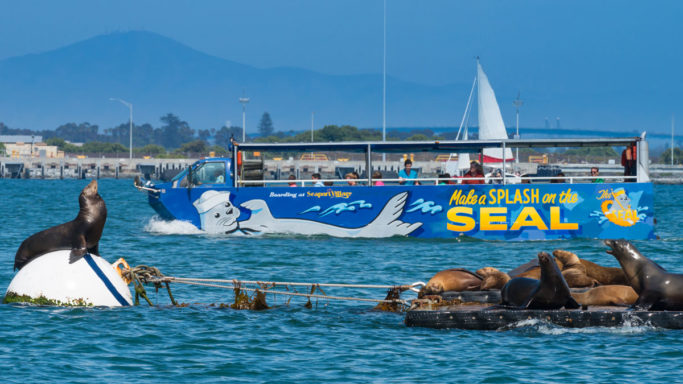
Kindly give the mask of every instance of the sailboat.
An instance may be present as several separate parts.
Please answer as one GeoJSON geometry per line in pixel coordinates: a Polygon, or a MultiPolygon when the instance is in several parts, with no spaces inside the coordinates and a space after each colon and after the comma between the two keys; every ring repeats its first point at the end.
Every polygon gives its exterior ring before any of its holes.
{"type": "MultiPolygon", "coordinates": [[[[477,101],[478,113],[479,135],[479,140],[502,140],[508,138],[505,128],[500,110],[493,89],[477,57],[477,72],[468,99],[467,105],[455,140],[468,140],[468,132],[467,128],[472,107],[472,98],[475,88],[477,91],[477,101]]],[[[508,147],[503,154],[503,148],[487,148],[483,150],[482,163],[500,163],[513,161],[514,159],[512,152],[508,147]]],[[[467,153],[458,154],[457,170],[460,171],[469,168],[470,159],[467,153]]],[[[457,173],[454,169],[452,174],[457,173]]],[[[449,166],[447,163],[447,171],[449,166]]]]}

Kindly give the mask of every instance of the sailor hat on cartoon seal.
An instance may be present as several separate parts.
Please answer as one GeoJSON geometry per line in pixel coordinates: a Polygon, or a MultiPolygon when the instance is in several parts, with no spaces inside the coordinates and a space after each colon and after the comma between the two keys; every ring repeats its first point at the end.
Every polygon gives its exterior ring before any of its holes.
{"type": "Polygon", "coordinates": [[[230,202],[230,192],[222,192],[211,190],[203,193],[193,204],[200,216],[201,229],[209,233],[227,233],[232,232],[238,228],[237,220],[240,215],[240,210],[230,202]]]}

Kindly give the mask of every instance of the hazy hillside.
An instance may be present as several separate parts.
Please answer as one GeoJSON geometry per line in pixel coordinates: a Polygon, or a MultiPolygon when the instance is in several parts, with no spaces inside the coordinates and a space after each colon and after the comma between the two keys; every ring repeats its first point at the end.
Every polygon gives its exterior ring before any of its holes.
{"type": "MultiPolygon", "coordinates": [[[[0,121],[14,128],[53,129],[66,121],[89,122],[105,128],[127,121],[127,109],[118,103],[109,101],[109,97],[118,97],[134,103],[134,121],[156,124],[162,114],[173,112],[190,123],[193,128],[218,128],[230,119],[234,125],[241,125],[241,107],[237,100],[243,89],[251,100],[247,108],[247,132],[255,132],[258,119],[265,110],[271,114],[276,130],[309,129],[311,112],[315,112],[317,124],[352,124],[362,127],[381,126],[381,94],[382,84],[380,75],[332,76],[294,68],[261,69],[207,55],[159,35],[147,32],[128,32],[99,36],[52,51],[0,61],[0,121]]],[[[420,125],[451,126],[457,124],[465,104],[469,85],[437,87],[419,85],[388,78],[389,125],[402,126],[420,125]]]]}

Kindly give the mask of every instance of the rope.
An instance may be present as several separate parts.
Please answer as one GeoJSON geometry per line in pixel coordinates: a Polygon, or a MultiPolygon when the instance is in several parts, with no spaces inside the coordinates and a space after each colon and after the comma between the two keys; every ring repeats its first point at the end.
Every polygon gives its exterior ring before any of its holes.
{"type": "Polygon", "coordinates": [[[147,296],[143,283],[153,283],[157,292],[163,282],[165,286],[171,301],[174,306],[177,304],[172,294],[169,283],[165,278],[158,268],[145,265],[141,265],[128,269],[123,269],[122,276],[125,280],[131,281],[134,283],[135,293],[135,305],[139,305],[139,297],[143,297],[151,307],[153,305],[151,301],[147,296]]]}
{"type": "Polygon", "coordinates": [[[197,282],[230,283],[234,283],[236,281],[242,284],[248,284],[280,286],[308,286],[315,285],[323,287],[333,287],[356,288],[379,289],[386,289],[401,288],[405,290],[413,288],[417,286],[424,286],[424,283],[418,282],[412,284],[400,285],[380,285],[358,284],[326,283],[313,283],[291,282],[261,281],[255,281],[230,279],[213,279],[191,278],[165,277],[171,281],[180,283],[197,282]]]}
{"type": "MultiPolygon", "coordinates": [[[[366,302],[389,303],[397,302],[403,304],[408,303],[404,300],[387,300],[373,299],[349,297],[337,296],[332,296],[315,294],[291,292],[267,290],[268,289],[250,288],[239,287],[241,290],[255,292],[260,292],[283,295],[313,298],[321,298],[333,300],[339,300],[362,301],[366,302]]],[[[234,286],[227,286],[215,284],[196,282],[182,282],[185,284],[201,286],[212,287],[227,289],[234,289],[234,286]]],[[[240,283],[236,281],[236,285],[240,283]]]]}
{"type": "Polygon", "coordinates": [[[271,293],[275,295],[295,296],[311,298],[318,298],[332,300],[342,300],[368,302],[373,302],[383,304],[396,304],[407,305],[406,301],[399,298],[397,294],[392,295],[382,300],[344,296],[329,296],[323,293],[322,295],[313,293],[316,287],[322,292],[321,287],[333,287],[375,289],[388,289],[392,292],[399,293],[406,290],[418,291],[417,287],[426,285],[422,282],[417,282],[412,284],[396,285],[343,284],[339,283],[314,283],[257,281],[217,279],[186,278],[166,276],[162,274],[158,268],[145,265],[141,265],[128,269],[123,269],[122,274],[123,278],[134,283],[135,289],[135,305],[139,305],[139,297],[144,298],[151,307],[143,283],[154,284],[156,290],[165,285],[173,305],[177,305],[170,290],[170,282],[190,285],[256,292],[271,293]],[[305,293],[277,291],[267,289],[275,286],[312,286],[311,293],[305,293]],[[246,288],[241,286],[245,284],[258,285],[262,288],[246,288]]]}

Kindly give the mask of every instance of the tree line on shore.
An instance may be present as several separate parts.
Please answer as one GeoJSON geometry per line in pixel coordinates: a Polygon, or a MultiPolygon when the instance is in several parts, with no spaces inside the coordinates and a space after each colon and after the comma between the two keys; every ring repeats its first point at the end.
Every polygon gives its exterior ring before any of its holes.
{"type": "MultiPolygon", "coordinates": [[[[223,126],[219,128],[193,129],[190,124],[172,113],[160,117],[161,126],[155,127],[148,123],[133,126],[133,152],[136,157],[149,156],[160,158],[175,158],[205,156],[212,152],[218,156],[228,155],[231,137],[240,142],[243,135],[241,127],[231,126],[223,126]]],[[[129,153],[129,133],[130,127],[128,122],[100,131],[99,126],[85,122],[79,124],[72,122],[61,125],[54,130],[33,131],[29,129],[11,128],[0,122],[0,135],[40,135],[48,145],[54,145],[66,153],[71,154],[122,156],[129,153]],[[78,145],[72,143],[83,143],[78,145]]],[[[313,131],[311,137],[311,131],[288,132],[276,131],[269,113],[264,112],[257,127],[258,135],[246,135],[247,141],[266,143],[327,142],[356,141],[380,141],[383,133],[378,129],[362,129],[349,125],[328,125],[313,131]]],[[[619,154],[612,147],[588,147],[569,149],[551,154],[551,161],[601,161],[611,158],[618,158],[619,154]]],[[[456,132],[437,134],[431,129],[424,128],[405,131],[393,130],[387,133],[387,141],[398,141],[451,140],[455,138],[456,132]]],[[[671,150],[666,150],[658,158],[659,162],[667,164],[671,163],[671,150]]],[[[674,164],[683,164],[683,151],[679,148],[674,149],[674,164]]],[[[541,154],[533,149],[520,149],[520,158],[541,154]]],[[[477,133],[470,133],[470,139],[477,139],[477,133]]],[[[5,150],[0,142],[0,153],[5,150]]]]}

